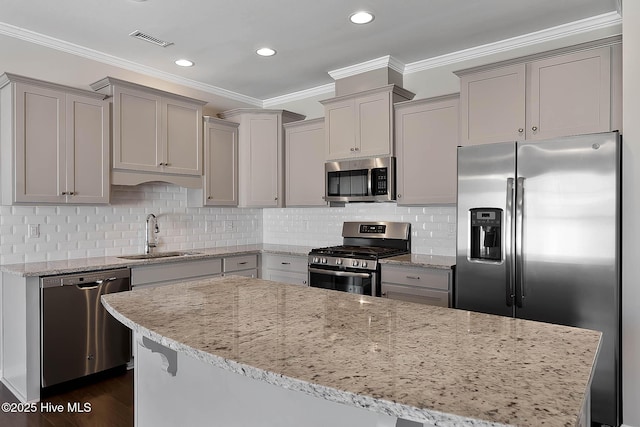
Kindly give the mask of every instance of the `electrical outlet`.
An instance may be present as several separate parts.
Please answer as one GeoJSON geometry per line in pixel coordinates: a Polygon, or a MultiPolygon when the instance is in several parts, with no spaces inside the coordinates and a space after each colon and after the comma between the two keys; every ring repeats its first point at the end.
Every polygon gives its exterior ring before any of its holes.
{"type": "Polygon", "coordinates": [[[228,231],[233,231],[234,227],[233,221],[229,220],[226,220],[224,224],[225,228],[225,231],[230,232],[228,231]]]}
{"type": "Polygon", "coordinates": [[[40,236],[40,228],[39,224],[29,224],[28,227],[28,237],[31,238],[39,238],[40,236]]]}

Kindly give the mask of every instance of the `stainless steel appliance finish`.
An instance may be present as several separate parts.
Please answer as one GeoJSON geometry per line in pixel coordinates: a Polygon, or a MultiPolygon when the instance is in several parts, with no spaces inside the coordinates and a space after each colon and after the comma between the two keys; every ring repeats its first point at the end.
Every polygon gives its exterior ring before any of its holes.
{"type": "Polygon", "coordinates": [[[309,254],[309,283],[311,287],[318,287],[353,293],[377,296],[381,296],[380,273],[379,259],[392,256],[410,253],[410,224],[393,222],[344,222],[342,231],[343,245],[330,247],[313,249],[309,254]]]}
{"type": "Polygon", "coordinates": [[[561,138],[547,141],[503,143],[458,148],[457,257],[455,287],[455,308],[470,310],[598,330],[603,332],[603,339],[591,389],[592,421],[615,426],[620,425],[620,290],[620,139],[617,132],[561,138]]]}
{"type": "Polygon", "coordinates": [[[396,199],[395,175],[395,157],[387,157],[383,158],[375,158],[348,160],[325,163],[325,200],[329,202],[388,202],[396,199]]]}
{"type": "Polygon", "coordinates": [[[100,295],[130,290],[130,269],[124,269],[99,271],[79,274],[45,277],[41,279],[41,386],[44,388],[129,363],[131,356],[131,331],[112,317],[101,304],[100,295]]]}

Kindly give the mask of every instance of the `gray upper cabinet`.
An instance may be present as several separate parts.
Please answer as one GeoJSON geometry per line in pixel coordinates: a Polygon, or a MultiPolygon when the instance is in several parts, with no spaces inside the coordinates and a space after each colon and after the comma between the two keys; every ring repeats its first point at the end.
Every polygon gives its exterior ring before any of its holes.
{"type": "Polygon", "coordinates": [[[616,78],[616,62],[620,61],[616,46],[598,46],[583,46],[581,50],[570,52],[565,49],[522,59],[517,63],[509,62],[459,72],[461,86],[460,101],[461,114],[460,119],[460,145],[469,145],[529,139],[546,139],[560,136],[609,131],[616,120],[611,111],[617,111],[614,104],[618,102],[612,90],[612,75],[616,78]]]}
{"type": "Polygon", "coordinates": [[[397,164],[397,205],[407,205],[451,204],[456,202],[458,129],[459,107],[459,96],[454,95],[404,102],[395,105],[395,132],[397,164]]]}
{"type": "Polygon", "coordinates": [[[411,100],[415,94],[395,85],[388,85],[383,87],[321,101],[325,108],[325,160],[335,160],[362,157],[377,157],[394,155],[393,138],[393,103],[411,100]]]}
{"type": "Polygon", "coordinates": [[[113,184],[133,185],[147,181],[165,181],[188,187],[202,187],[201,177],[203,173],[202,108],[205,102],[108,77],[93,84],[93,88],[111,95],[113,104],[113,184]]]}
{"type": "Polygon", "coordinates": [[[208,206],[238,206],[238,124],[207,116],[204,120],[204,193],[205,197],[204,204],[208,206]]]}
{"type": "Polygon", "coordinates": [[[2,203],[8,205],[16,203],[97,204],[108,203],[110,191],[109,168],[109,104],[103,100],[104,95],[5,73],[0,77],[1,155],[2,203]]]}
{"type": "Polygon", "coordinates": [[[284,137],[283,124],[294,121],[303,120],[305,116],[283,110],[243,109],[235,109],[218,114],[222,118],[239,124],[239,148],[238,152],[239,166],[239,207],[282,207],[284,203],[284,152],[283,141],[284,137]]]}
{"type": "Polygon", "coordinates": [[[324,193],[324,149],[325,145],[324,118],[320,118],[284,124],[285,136],[286,155],[285,166],[286,206],[325,206],[324,193]]]}

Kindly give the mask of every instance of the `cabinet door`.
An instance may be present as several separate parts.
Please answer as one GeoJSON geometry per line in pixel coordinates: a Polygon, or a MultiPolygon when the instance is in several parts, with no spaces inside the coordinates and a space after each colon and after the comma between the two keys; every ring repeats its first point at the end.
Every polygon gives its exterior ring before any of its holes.
{"type": "Polygon", "coordinates": [[[177,100],[164,98],[162,104],[164,121],[163,126],[161,163],[163,163],[162,172],[167,173],[194,175],[202,175],[202,110],[200,106],[177,100]]]}
{"type": "Polygon", "coordinates": [[[325,105],[326,160],[333,160],[349,158],[354,156],[357,143],[355,134],[356,128],[356,124],[355,104],[353,99],[349,99],[325,105]]]}
{"type": "Polygon", "coordinates": [[[66,102],[66,137],[67,141],[66,152],[66,190],[69,195],[67,201],[73,203],[108,203],[110,187],[109,132],[109,104],[104,101],[71,95],[67,95],[66,102]]]}
{"type": "Polygon", "coordinates": [[[610,71],[610,46],[597,49],[589,50],[550,58],[530,63],[528,67],[528,101],[526,139],[544,139],[570,135],[610,131],[611,86],[610,71]]]}
{"type": "Polygon", "coordinates": [[[458,97],[446,99],[405,104],[396,108],[397,191],[397,204],[402,205],[448,204],[456,202],[457,172],[458,120],[459,115],[458,97]]]}
{"type": "Polygon", "coordinates": [[[248,134],[241,138],[248,143],[248,153],[246,150],[244,159],[249,160],[244,165],[241,179],[244,178],[244,193],[246,197],[243,206],[252,207],[279,207],[279,168],[283,166],[280,159],[281,149],[278,144],[281,136],[279,116],[272,114],[254,114],[247,116],[247,125],[242,131],[246,130],[248,134]]]}
{"type": "Polygon", "coordinates": [[[205,127],[205,145],[204,149],[205,161],[205,177],[204,181],[205,205],[214,206],[212,205],[238,206],[238,133],[237,126],[228,126],[216,123],[207,123],[205,127]]]}
{"type": "Polygon", "coordinates": [[[355,102],[356,120],[356,139],[355,154],[358,156],[368,157],[373,156],[389,156],[391,153],[391,143],[392,139],[391,128],[391,92],[383,92],[362,97],[356,98],[355,102]]]}
{"type": "Polygon", "coordinates": [[[66,158],[65,149],[66,140],[65,129],[65,93],[53,90],[22,84],[15,84],[15,163],[14,202],[64,202],[66,198],[62,193],[66,192],[65,183],[66,158]]]}
{"type": "Polygon", "coordinates": [[[462,76],[460,82],[461,86],[460,99],[461,110],[460,119],[460,126],[461,130],[460,141],[461,145],[468,145],[514,141],[525,137],[525,64],[516,65],[462,76]]]}
{"type": "Polygon", "coordinates": [[[113,156],[113,168],[122,169],[159,172],[160,164],[164,162],[158,142],[162,141],[160,137],[162,106],[161,97],[146,92],[128,88],[116,87],[114,89],[114,100],[113,105],[114,115],[113,156]]]}
{"type": "Polygon", "coordinates": [[[314,123],[285,128],[286,156],[286,192],[286,206],[323,206],[327,203],[323,200],[324,190],[324,122],[313,121],[314,123]]]}

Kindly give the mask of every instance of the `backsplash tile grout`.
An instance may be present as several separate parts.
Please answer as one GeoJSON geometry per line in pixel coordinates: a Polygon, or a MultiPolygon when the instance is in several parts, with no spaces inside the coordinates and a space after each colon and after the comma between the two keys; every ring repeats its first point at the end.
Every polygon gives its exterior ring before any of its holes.
{"type": "Polygon", "coordinates": [[[150,213],[157,215],[159,228],[159,250],[186,250],[261,243],[296,245],[320,247],[342,243],[341,229],[343,221],[368,220],[408,221],[412,223],[412,253],[455,256],[455,228],[456,214],[454,206],[424,207],[399,207],[395,203],[349,204],[341,208],[294,208],[272,209],[244,208],[187,208],[187,189],[164,183],[149,183],[135,186],[112,186],[111,204],[106,206],[0,206],[0,264],[46,261],[142,253],[144,248],[145,218],[150,213]],[[40,224],[40,237],[28,237],[30,224],[40,224]]]}

